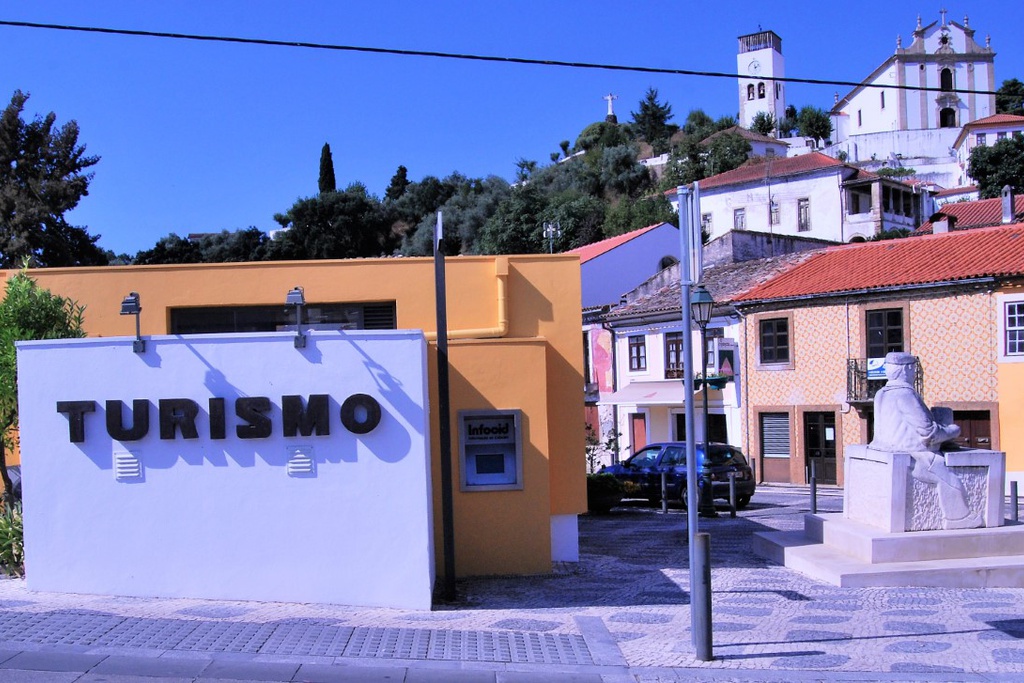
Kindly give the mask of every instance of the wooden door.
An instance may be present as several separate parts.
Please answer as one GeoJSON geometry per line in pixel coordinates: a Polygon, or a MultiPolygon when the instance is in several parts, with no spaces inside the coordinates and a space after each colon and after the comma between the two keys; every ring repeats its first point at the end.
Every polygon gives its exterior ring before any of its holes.
{"type": "Polygon", "coordinates": [[[812,462],[817,482],[823,484],[837,484],[835,413],[829,412],[806,412],[804,416],[804,444],[805,464],[807,468],[807,478],[809,482],[812,462]]]}
{"type": "Polygon", "coordinates": [[[630,413],[630,431],[632,451],[633,454],[638,453],[643,447],[647,445],[647,438],[646,415],[642,413],[630,413]]]}

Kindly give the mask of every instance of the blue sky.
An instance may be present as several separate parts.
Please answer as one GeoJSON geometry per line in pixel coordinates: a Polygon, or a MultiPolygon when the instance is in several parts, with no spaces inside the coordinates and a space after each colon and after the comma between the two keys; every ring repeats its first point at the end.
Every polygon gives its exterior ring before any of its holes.
{"type": "MultiPolygon", "coordinates": [[[[358,180],[380,196],[399,165],[407,166],[411,180],[458,171],[469,176],[499,175],[511,179],[518,157],[547,162],[561,140],[573,140],[583,127],[605,116],[604,94],[613,92],[619,121],[627,121],[648,87],[655,87],[680,121],[697,106],[714,116],[737,114],[735,80],[489,63],[77,33],[0,26],[0,96],[6,104],[15,88],[31,93],[26,115],[56,112],[59,123],[76,118],[89,153],[101,156],[89,194],[69,218],[100,237],[101,248],[133,254],[168,234],[277,227],[272,215],[287,210],[296,199],[316,193],[321,145],[331,144],[339,187],[358,180]]],[[[87,26],[712,71],[735,73],[737,36],[765,28],[782,36],[787,76],[860,81],[893,52],[898,34],[908,46],[919,12],[926,24],[939,19],[940,4],[863,0],[853,4],[772,0],[697,3],[524,0],[503,3],[434,1],[373,3],[248,0],[238,1],[0,0],[0,20],[87,26]]],[[[997,81],[1024,77],[1024,4],[1018,0],[987,0],[945,5],[958,23],[967,14],[981,44],[991,34],[997,81]]],[[[830,107],[837,87],[790,84],[787,103],[830,107]]]]}

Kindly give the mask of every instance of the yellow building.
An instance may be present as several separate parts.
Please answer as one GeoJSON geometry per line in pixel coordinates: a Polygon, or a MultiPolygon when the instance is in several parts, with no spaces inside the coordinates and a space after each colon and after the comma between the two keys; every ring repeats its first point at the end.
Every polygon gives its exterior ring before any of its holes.
{"type": "Polygon", "coordinates": [[[818,482],[843,484],[843,448],[873,438],[873,393],[885,383],[882,360],[888,351],[910,352],[919,358],[919,389],[926,404],[952,408],[965,446],[1005,451],[1008,482],[1024,474],[1024,431],[1015,412],[1024,396],[1024,298],[1024,223],[999,227],[829,248],[735,299],[744,322],[746,452],[756,460],[765,481],[806,483],[813,462],[818,482]]]}
{"type": "MultiPolygon", "coordinates": [[[[578,256],[459,257],[446,259],[449,344],[456,575],[547,573],[555,561],[578,559],[577,515],[586,510],[583,424],[580,419],[582,375],[580,268],[578,256]],[[522,488],[507,490],[466,490],[460,484],[459,412],[485,410],[521,410],[522,456],[522,488]]],[[[85,329],[90,337],[135,336],[134,319],[120,316],[120,302],[130,292],[137,292],[142,303],[141,334],[152,335],[279,330],[294,324],[294,309],[285,309],[286,294],[297,285],[305,290],[305,324],[324,329],[422,329],[431,340],[437,337],[433,259],[397,259],[51,269],[31,271],[40,286],[85,305],[85,329]]],[[[431,446],[436,549],[442,548],[440,450],[437,420],[437,355],[429,352],[431,446]]],[[[443,575],[441,552],[437,553],[438,576],[443,575]]]]}

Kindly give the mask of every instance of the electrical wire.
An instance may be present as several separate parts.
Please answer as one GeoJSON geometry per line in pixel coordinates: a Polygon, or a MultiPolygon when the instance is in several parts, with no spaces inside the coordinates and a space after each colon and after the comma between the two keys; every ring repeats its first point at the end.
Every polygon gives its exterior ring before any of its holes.
{"type": "MultiPolygon", "coordinates": [[[[251,38],[81,26],[0,20],[0,26],[143,37],[267,46],[301,48],[399,56],[422,57],[515,64],[655,74],[737,79],[750,77],[735,73],[685,69],[677,69],[514,57],[402,49],[251,38]]],[[[765,81],[806,84],[902,90],[922,92],[939,92],[984,95],[996,95],[998,91],[945,89],[936,87],[891,84],[887,85],[850,81],[788,77],[765,77],[755,79],[765,81]]]]}

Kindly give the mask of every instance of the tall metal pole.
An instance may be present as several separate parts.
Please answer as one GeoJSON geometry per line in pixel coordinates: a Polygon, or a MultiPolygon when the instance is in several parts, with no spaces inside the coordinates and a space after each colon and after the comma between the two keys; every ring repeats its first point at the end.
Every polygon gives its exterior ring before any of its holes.
{"type": "Polygon", "coordinates": [[[443,552],[444,566],[443,596],[446,601],[452,601],[456,598],[453,505],[452,458],[450,411],[449,370],[446,301],[445,264],[442,243],[443,232],[441,211],[437,216],[434,251],[435,287],[437,331],[438,396],[439,400],[438,412],[441,469],[443,552]]]}
{"type": "Polygon", "coordinates": [[[683,353],[684,411],[686,427],[686,455],[687,537],[689,556],[691,631],[693,643],[699,657],[711,658],[710,652],[711,624],[709,616],[704,613],[703,605],[710,604],[710,583],[704,580],[700,565],[702,560],[708,563],[708,554],[697,553],[698,511],[695,424],[695,412],[692,398],[694,393],[693,353],[691,300],[693,281],[693,275],[691,271],[692,249],[700,247],[691,243],[691,190],[681,185],[677,189],[680,241],[680,268],[683,353]]]}

